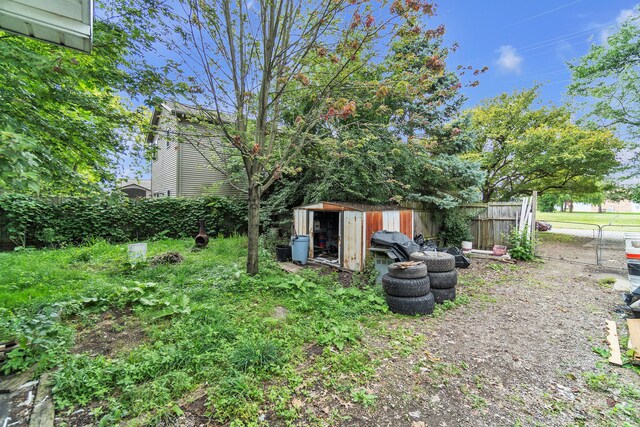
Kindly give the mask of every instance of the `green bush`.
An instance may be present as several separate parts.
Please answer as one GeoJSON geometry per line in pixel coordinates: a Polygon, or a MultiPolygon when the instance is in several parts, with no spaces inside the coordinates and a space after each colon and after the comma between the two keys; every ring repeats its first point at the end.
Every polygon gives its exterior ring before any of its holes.
{"type": "Polygon", "coordinates": [[[531,239],[526,229],[521,232],[514,228],[509,236],[509,244],[511,247],[509,250],[509,254],[513,259],[527,261],[533,260],[535,256],[531,239]]]}
{"type": "Polygon", "coordinates": [[[470,230],[472,216],[455,209],[452,209],[442,212],[443,218],[441,230],[438,236],[443,246],[449,246],[460,247],[462,241],[468,241],[472,240],[472,236],[470,230]]]}
{"type": "Polygon", "coordinates": [[[246,225],[246,206],[242,202],[222,197],[210,196],[198,198],[164,198],[133,201],[117,194],[103,196],[67,198],[61,201],[45,199],[22,195],[0,195],[0,241],[8,239],[16,246],[58,246],[64,244],[75,244],[95,239],[104,239],[112,243],[136,240],[145,240],[163,237],[172,238],[194,237],[198,231],[198,220],[204,218],[209,235],[228,235],[244,232],[246,225]]]}

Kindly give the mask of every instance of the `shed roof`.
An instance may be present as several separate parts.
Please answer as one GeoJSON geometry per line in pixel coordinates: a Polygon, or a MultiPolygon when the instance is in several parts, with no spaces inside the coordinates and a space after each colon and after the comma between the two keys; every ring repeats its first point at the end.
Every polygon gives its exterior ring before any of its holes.
{"type": "Polygon", "coordinates": [[[344,202],[328,202],[324,201],[316,203],[297,207],[299,209],[321,211],[359,211],[363,212],[368,211],[377,211],[400,210],[412,210],[410,209],[404,208],[399,205],[370,205],[358,203],[344,202]]]}

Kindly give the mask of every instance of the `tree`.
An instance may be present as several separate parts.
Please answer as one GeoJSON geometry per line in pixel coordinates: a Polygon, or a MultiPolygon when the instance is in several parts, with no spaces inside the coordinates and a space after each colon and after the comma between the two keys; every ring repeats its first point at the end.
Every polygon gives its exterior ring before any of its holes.
{"type": "Polygon", "coordinates": [[[94,49],[90,55],[19,36],[0,33],[0,188],[23,191],[72,192],[84,189],[90,184],[105,183],[114,180],[114,167],[120,154],[128,150],[128,145],[140,132],[139,126],[144,116],[144,109],[131,110],[121,94],[136,96],[158,90],[162,84],[161,75],[152,67],[137,60],[142,52],[151,47],[154,37],[150,22],[161,10],[150,0],[121,0],[104,5],[94,27],[94,49]]]}
{"type": "Polygon", "coordinates": [[[293,162],[307,146],[322,139],[321,124],[331,122],[335,125],[323,128],[328,132],[337,124],[350,119],[361,106],[343,94],[349,94],[351,77],[376,58],[394,36],[412,31],[416,34],[423,33],[422,16],[434,14],[432,4],[417,0],[378,2],[366,0],[306,2],[302,0],[261,1],[254,3],[226,0],[209,4],[193,0],[183,0],[174,15],[171,30],[180,37],[169,41],[171,49],[181,57],[181,70],[177,70],[176,77],[191,94],[184,97],[201,112],[202,118],[198,125],[208,129],[197,134],[196,138],[201,141],[204,134],[209,136],[208,148],[215,153],[210,165],[231,176],[228,165],[242,164],[248,200],[248,248],[247,273],[258,273],[258,247],[260,203],[265,192],[293,166],[293,162]],[[377,13],[388,7],[388,13],[377,13]]]}
{"type": "Polygon", "coordinates": [[[470,112],[477,140],[471,158],[480,162],[486,174],[482,189],[484,203],[494,200],[509,200],[515,197],[532,194],[535,189],[541,195],[547,192],[560,192],[578,195],[593,193],[602,179],[619,165],[616,155],[625,145],[613,136],[611,131],[582,127],[572,123],[570,113],[566,107],[547,107],[533,108],[537,95],[537,88],[501,95],[485,102],[470,112]]]}
{"type": "MultiPolygon", "coordinates": [[[[269,199],[268,208],[282,214],[292,206],[324,200],[336,200],[383,204],[391,202],[420,201],[441,208],[449,208],[478,197],[478,183],[482,181],[482,174],[477,163],[463,160],[460,155],[472,146],[467,123],[458,116],[465,98],[460,91],[462,84],[458,74],[445,68],[450,49],[443,44],[444,27],[439,27],[419,35],[409,32],[397,37],[384,61],[369,65],[351,77],[348,95],[360,106],[354,115],[337,123],[324,123],[319,132],[330,134],[304,152],[296,164],[300,169],[285,175],[280,186],[269,199]]],[[[478,82],[469,82],[468,86],[475,86],[478,82]]],[[[473,74],[481,74],[484,70],[477,70],[473,74]]]]}
{"type": "Polygon", "coordinates": [[[619,29],[607,38],[607,42],[601,45],[592,45],[588,53],[577,61],[568,65],[572,74],[572,82],[569,87],[569,94],[578,97],[587,97],[583,108],[587,113],[584,119],[596,121],[600,126],[612,129],[622,127],[633,137],[637,138],[640,134],[640,99],[638,95],[640,88],[640,16],[633,15],[620,25],[619,29]]]}

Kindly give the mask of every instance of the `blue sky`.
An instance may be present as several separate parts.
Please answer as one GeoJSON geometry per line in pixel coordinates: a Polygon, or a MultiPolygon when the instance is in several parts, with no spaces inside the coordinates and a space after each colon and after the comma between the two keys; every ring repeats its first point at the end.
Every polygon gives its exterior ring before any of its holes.
{"type": "MultiPolygon", "coordinates": [[[[476,105],[485,99],[494,97],[502,93],[531,87],[537,82],[542,84],[541,98],[544,103],[560,104],[567,100],[564,95],[570,80],[567,61],[575,61],[586,53],[592,43],[602,43],[618,22],[633,13],[638,0],[546,0],[530,1],[496,0],[482,1],[464,0],[451,0],[438,3],[437,15],[432,18],[434,28],[441,23],[447,27],[446,39],[449,43],[458,42],[459,50],[447,60],[449,68],[454,70],[457,65],[470,65],[476,68],[489,67],[489,71],[479,77],[480,85],[474,88],[465,88],[464,93],[468,97],[467,108],[476,105]]],[[[126,170],[125,175],[132,175],[132,170],[126,170]]]]}
{"type": "Polygon", "coordinates": [[[438,15],[433,19],[435,23],[444,23],[447,28],[447,41],[459,43],[460,47],[457,53],[450,58],[449,67],[461,64],[477,67],[488,66],[490,70],[480,77],[480,86],[464,90],[469,99],[467,106],[477,105],[481,100],[496,96],[503,92],[530,87],[536,82],[542,83],[541,97],[546,102],[563,103],[565,90],[571,77],[565,62],[577,59],[585,54],[592,43],[601,43],[612,26],[634,11],[637,1],[611,0],[549,0],[527,1],[492,0],[488,1],[450,0],[438,3],[438,15]]]}

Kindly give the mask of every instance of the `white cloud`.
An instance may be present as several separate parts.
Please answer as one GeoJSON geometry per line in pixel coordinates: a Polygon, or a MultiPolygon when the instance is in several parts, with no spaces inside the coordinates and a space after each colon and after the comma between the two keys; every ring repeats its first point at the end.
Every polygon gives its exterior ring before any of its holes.
{"type": "Polygon", "coordinates": [[[639,12],[635,9],[625,9],[621,10],[616,19],[617,24],[621,24],[628,19],[633,17],[638,16],[639,12]]]}
{"type": "Polygon", "coordinates": [[[507,73],[511,73],[520,74],[522,70],[521,69],[521,65],[523,61],[523,57],[518,54],[516,48],[510,45],[502,45],[498,50],[500,56],[496,62],[499,67],[503,71],[507,73]]]}
{"type": "MultiPolygon", "coordinates": [[[[618,26],[619,25],[623,24],[626,20],[640,16],[640,12],[636,9],[622,9],[617,16],[615,22],[618,26]]],[[[606,44],[608,38],[616,29],[612,27],[608,27],[601,30],[599,34],[599,37],[601,44],[606,44]]]]}

